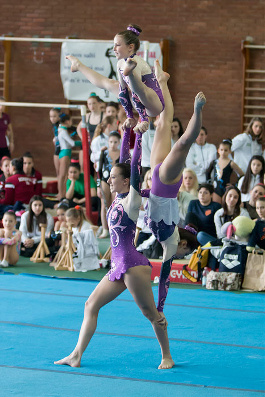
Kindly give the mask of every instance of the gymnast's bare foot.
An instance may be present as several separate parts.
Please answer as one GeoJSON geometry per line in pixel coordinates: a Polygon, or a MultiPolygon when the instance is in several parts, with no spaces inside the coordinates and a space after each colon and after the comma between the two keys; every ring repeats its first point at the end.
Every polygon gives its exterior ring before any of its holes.
{"type": "Polygon", "coordinates": [[[172,358],[170,357],[168,358],[163,358],[160,365],[159,365],[158,369],[168,369],[172,368],[175,364],[172,358]]]}
{"type": "Polygon", "coordinates": [[[67,55],[69,56],[66,56],[66,60],[67,58],[71,63],[71,71],[73,72],[77,72],[79,70],[80,62],[77,58],[71,55],[67,55]]]}
{"type": "Polygon", "coordinates": [[[77,353],[73,352],[70,355],[58,361],[55,361],[54,364],[59,365],[68,365],[72,367],[80,367],[81,359],[77,353]]]}
{"type": "Polygon", "coordinates": [[[200,92],[196,95],[194,103],[194,111],[201,111],[206,102],[206,98],[204,94],[202,93],[204,92],[200,92]]]}
{"type": "Polygon", "coordinates": [[[170,75],[162,70],[161,66],[158,60],[156,60],[154,66],[155,75],[157,79],[159,84],[164,83],[166,83],[170,77],[170,75]]]}
{"type": "Polygon", "coordinates": [[[128,58],[125,63],[125,65],[123,71],[123,75],[126,76],[130,75],[134,69],[137,65],[137,63],[134,59],[130,58],[128,58]]]}

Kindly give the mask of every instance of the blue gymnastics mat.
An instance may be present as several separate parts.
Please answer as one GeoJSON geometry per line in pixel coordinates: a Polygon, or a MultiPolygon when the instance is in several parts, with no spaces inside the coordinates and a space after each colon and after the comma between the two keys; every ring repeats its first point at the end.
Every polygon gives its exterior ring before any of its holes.
{"type": "MultiPolygon", "coordinates": [[[[103,396],[107,397],[132,396],[160,396],[166,393],[172,396],[251,396],[265,393],[264,381],[265,377],[265,320],[264,293],[238,293],[215,291],[209,291],[202,289],[170,289],[165,309],[165,313],[169,323],[168,331],[172,355],[176,365],[171,370],[157,370],[160,360],[160,349],[150,324],[143,316],[127,291],[100,311],[97,330],[82,358],[81,368],[72,368],[65,366],[54,366],[53,361],[68,355],[75,346],[83,317],[84,303],[98,282],[83,280],[57,279],[24,275],[17,276],[1,273],[0,278],[1,310],[1,336],[0,340],[1,352],[0,364],[1,370],[1,396],[103,396]]],[[[153,287],[154,295],[157,299],[157,287],[153,287]]]]}

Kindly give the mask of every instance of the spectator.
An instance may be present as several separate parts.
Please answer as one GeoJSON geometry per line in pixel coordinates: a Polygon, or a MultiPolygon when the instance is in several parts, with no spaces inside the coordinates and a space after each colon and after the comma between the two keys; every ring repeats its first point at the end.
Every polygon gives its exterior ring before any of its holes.
{"type": "Polygon", "coordinates": [[[259,117],[255,117],[251,119],[251,120],[245,132],[236,136],[232,140],[232,147],[231,149],[234,154],[234,160],[237,165],[242,169],[245,174],[249,163],[251,159],[254,155],[262,155],[262,143],[263,125],[262,121],[259,117]]]}
{"type": "Polygon", "coordinates": [[[250,192],[256,184],[265,182],[264,181],[265,166],[265,162],[262,156],[256,155],[251,158],[251,159],[248,165],[245,176],[240,179],[238,183],[238,187],[241,192],[241,198],[242,202],[249,201],[250,197],[250,192]]]}
{"type": "Polygon", "coordinates": [[[265,196],[265,185],[261,183],[257,184],[257,186],[256,184],[250,192],[250,197],[249,201],[243,202],[243,207],[247,210],[249,214],[251,219],[256,220],[258,217],[258,215],[256,211],[256,203],[259,198],[265,196]]]}
{"type": "Polygon", "coordinates": [[[255,247],[256,245],[264,250],[265,248],[265,197],[259,197],[256,203],[256,210],[258,214],[259,218],[256,222],[255,226],[249,238],[248,245],[248,251],[252,251],[255,247]]]}
{"type": "Polygon", "coordinates": [[[197,176],[193,170],[188,168],[184,168],[183,173],[183,180],[181,186],[179,190],[181,192],[187,192],[193,196],[193,199],[196,199],[198,196],[198,186],[199,188],[197,176]]]}
{"type": "MultiPolygon", "coordinates": [[[[88,133],[89,131],[90,138],[92,141],[94,134],[95,130],[98,124],[102,122],[104,116],[104,112],[100,109],[100,99],[95,93],[91,93],[87,101],[87,104],[89,112],[86,116],[87,127],[88,133]]],[[[77,132],[81,139],[82,139],[81,126],[81,120],[77,127],[77,132]]]]}
{"type": "MultiPolygon", "coordinates": [[[[81,171],[79,163],[70,163],[68,170],[68,178],[66,184],[66,198],[68,201],[69,207],[73,207],[77,204],[81,205],[85,203],[86,199],[85,196],[84,175],[81,171]]],[[[90,174],[90,186],[91,202],[92,210],[95,211],[99,208],[98,200],[96,188],[96,182],[90,174]]]]}
{"type": "Polygon", "coordinates": [[[115,131],[116,127],[117,129],[117,124],[116,120],[114,116],[105,116],[101,123],[99,123],[95,130],[94,137],[91,144],[91,161],[94,163],[94,167],[96,171],[98,171],[99,159],[102,151],[104,151],[108,146],[109,136],[111,131],[115,131]]]}
{"type": "Polygon", "coordinates": [[[29,210],[22,215],[21,218],[20,228],[19,229],[22,233],[21,242],[22,240],[21,253],[22,256],[31,257],[35,251],[38,245],[41,240],[41,229],[40,224],[46,224],[47,226],[45,234],[45,240],[48,247],[54,247],[54,240],[49,237],[52,230],[54,226],[54,221],[52,216],[48,213],[45,210],[42,197],[35,195],[31,198],[29,205],[29,210]]]}
{"type": "Polygon", "coordinates": [[[10,265],[14,266],[18,262],[21,236],[21,232],[16,229],[16,214],[10,210],[4,213],[3,220],[3,227],[0,231],[0,257],[1,263],[0,261],[0,266],[4,267],[8,267],[10,265]]]}
{"type": "Polygon", "coordinates": [[[65,214],[66,212],[69,208],[66,204],[61,202],[58,206],[56,210],[56,214],[58,219],[55,223],[54,227],[54,231],[57,232],[61,230],[62,228],[66,228],[67,227],[65,214]]]}
{"type": "Polygon", "coordinates": [[[34,194],[37,195],[41,196],[42,194],[42,174],[34,168],[34,162],[32,154],[29,152],[25,152],[23,155],[23,170],[26,176],[31,177],[34,185],[34,194]]]}
{"type": "MultiPolygon", "coordinates": [[[[241,195],[239,189],[232,185],[227,188],[222,200],[222,208],[217,211],[214,216],[214,220],[216,229],[217,237],[222,238],[226,236],[226,235],[222,233],[221,229],[223,225],[227,222],[232,222],[237,216],[241,216],[250,217],[248,211],[244,208],[241,207],[241,195]]],[[[201,238],[198,235],[197,238],[201,238]]]]}
{"type": "Polygon", "coordinates": [[[59,174],[59,160],[60,146],[58,136],[58,128],[60,123],[60,119],[61,109],[59,108],[54,108],[49,111],[49,117],[52,124],[54,136],[53,141],[55,148],[54,155],[53,157],[56,174],[57,178],[59,174]]]}
{"type": "Polygon", "coordinates": [[[234,170],[238,176],[244,176],[244,172],[238,166],[235,162],[230,159],[231,153],[231,149],[232,141],[229,139],[224,139],[219,145],[218,150],[219,158],[212,161],[206,173],[207,181],[213,183],[214,187],[213,200],[214,201],[221,203],[223,195],[225,194],[226,188],[230,183],[231,176],[234,170]],[[213,178],[210,177],[213,170],[213,178]]]}
{"type": "Polygon", "coordinates": [[[11,161],[9,157],[5,156],[1,158],[1,171],[3,172],[0,177],[0,199],[5,197],[5,182],[7,178],[11,176],[10,171],[10,163],[11,161]]]}
{"type": "Polygon", "coordinates": [[[11,157],[11,155],[14,150],[14,142],[13,129],[8,114],[4,113],[5,106],[4,105],[5,99],[4,97],[0,97],[0,160],[5,156],[11,157]],[[8,142],[9,144],[9,149],[8,146],[8,142]]]}
{"type": "Polygon", "coordinates": [[[176,117],[174,117],[172,123],[171,128],[171,132],[173,144],[182,136],[184,132],[182,124],[180,120],[176,117]]]}
{"type": "Polygon", "coordinates": [[[11,176],[6,179],[5,186],[5,197],[2,199],[0,199],[0,215],[3,215],[6,211],[10,209],[15,212],[24,209],[24,204],[28,204],[31,198],[34,194],[34,186],[32,178],[25,175],[23,169],[23,158],[16,158],[11,161],[10,168],[10,172],[11,176]]]}
{"type": "Polygon", "coordinates": [[[101,152],[99,164],[99,170],[98,174],[99,176],[97,192],[98,196],[101,200],[101,216],[102,232],[98,238],[104,238],[109,235],[106,216],[106,211],[110,206],[115,197],[115,194],[111,194],[109,185],[107,182],[109,178],[111,169],[115,164],[119,162],[120,150],[119,148],[120,144],[120,137],[119,133],[114,131],[110,133],[109,138],[108,145],[108,149],[101,152]]]}
{"type": "Polygon", "coordinates": [[[151,150],[153,143],[155,134],[156,122],[156,118],[150,118],[150,120],[149,129],[143,134],[142,139],[142,157],[141,162],[142,170],[141,177],[144,179],[146,173],[150,168],[150,162],[151,150]]]}
{"type": "MultiPolygon", "coordinates": [[[[198,193],[198,200],[192,200],[189,204],[188,210],[186,218],[186,225],[192,225],[198,232],[202,231],[216,238],[216,230],[214,220],[214,215],[217,210],[221,208],[220,204],[212,201],[212,197],[214,189],[211,184],[204,183],[199,186],[198,193]]],[[[197,239],[200,243],[199,239],[197,234],[197,239]]]]}
{"type": "Polygon", "coordinates": [[[189,151],[188,155],[186,159],[186,167],[193,169],[197,176],[199,184],[206,182],[206,171],[213,160],[216,159],[217,151],[215,145],[206,142],[207,135],[207,131],[205,127],[202,127],[199,135],[195,143],[193,143],[189,151]]]}

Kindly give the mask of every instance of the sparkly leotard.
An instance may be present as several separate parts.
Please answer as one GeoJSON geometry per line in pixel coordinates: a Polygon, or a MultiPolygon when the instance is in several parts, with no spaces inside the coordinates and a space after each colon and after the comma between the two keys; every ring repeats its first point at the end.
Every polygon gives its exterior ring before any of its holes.
{"type": "MultiPolygon", "coordinates": [[[[141,203],[141,196],[139,195],[140,177],[141,149],[142,136],[138,134],[135,143],[131,165],[131,182],[130,191],[127,193],[118,194],[109,209],[107,215],[108,224],[110,232],[110,237],[112,253],[111,260],[111,268],[107,275],[110,281],[114,281],[118,279],[122,279],[128,269],[140,265],[151,266],[150,262],[140,253],[136,249],[134,245],[134,240],[136,227],[136,223],[141,203]]],[[[129,156],[126,151],[129,147],[129,142],[130,130],[126,130],[123,138],[121,154],[120,158],[125,162],[128,162],[129,156]]]]}
{"type": "MultiPolygon", "coordinates": [[[[164,100],[161,89],[155,76],[152,72],[148,74],[142,75],[142,82],[148,87],[154,90],[161,102],[162,106],[162,111],[165,106],[164,100]]],[[[122,88],[120,84],[119,99],[121,103],[125,110],[126,114],[128,118],[133,118],[133,109],[130,98],[128,87],[122,88]]],[[[141,121],[148,121],[148,116],[146,110],[144,106],[141,102],[138,96],[132,91],[132,100],[135,108],[140,116],[141,121]]],[[[129,86],[129,77],[123,75],[123,72],[120,68],[120,73],[125,83],[129,86]]],[[[140,60],[139,57],[136,58],[140,60]]]]}

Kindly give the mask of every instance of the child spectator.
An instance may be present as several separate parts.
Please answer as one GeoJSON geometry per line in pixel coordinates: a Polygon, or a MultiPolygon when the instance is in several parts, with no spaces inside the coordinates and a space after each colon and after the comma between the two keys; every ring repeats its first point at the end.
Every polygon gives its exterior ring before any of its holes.
{"type": "Polygon", "coordinates": [[[258,214],[259,218],[256,222],[256,224],[249,238],[248,245],[248,251],[252,251],[254,249],[256,245],[261,248],[265,250],[265,197],[261,197],[257,200],[256,205],[256,210],[258,214]]]}
{"type": "Polygon", "coordinates": [[[113,131],[109,135],[108,144],[108,148],[101,152],[99,163],[99,178],[97,182],[98,187],[97,192],[98,196],[101,200],[101,216],[102,232],[98,238],[104,238],[109,235],[106,217],[106,208],[107,210],[115,197],[115,194],[111,194],[109,185],[107,182],[109,178],[111,169],[115,164],[119,162],[120,151],[119,147],[120,143],[120,136],[118,132],[113,131]]]}
{"type": "Polygon", "coordinates": [[[5,182],[7,178],[11,176],[10,173],[10,163],[11,161],[9,157],[5,156],[3,156],[1,162],[1,171],[3,172],[0,176],[0,199],[3,199],[5,195],[5,182]]]}
{"type": "Polygon", "coordinates": [[[116,120],[114,116],[105,116],[101,123],[99,123],[95,130],[94,137],[91,144],[91,160],[94,164],[94,167],[97,172],[98,168],[100,156],[102,151],[106,149],[107,149],[110,132],[115,130],[117,128],[117,124],[116,120]]]}
{"type": "Polygon", "coordinates": [[[250,217],[248,211],[244,208],[241,207],[241,195],[239,189],[232,185],[227,188],[222,200],[222,208],[217,211],[214,216],[214,220],[216,228],[217,237],[222,238],[226,236],[226,235],[222,233],[221,228],[226,222],[230,222],[234,220],[237,216],[241,216],[250,217]]]}
{"type": "Polygon", "coordinates": [[[242,169],[245,174],[249,163],[251,159],[254,155],[262,155],[262,143],[263,125],[262,121],[259,117],[255,117],[251,119],[251,120],[245,132],[236,136],[232,140],[232,147],[231,149],[234,154],[234,160],[237,165],[242,169]]]}
{"type": "Polygon", "coordinates": [[[9,211],[5,212],[3,218],[3,227],[0,231],[0,266],[4,267],[8,267],[10,265],[14,265],[18,262],[19,256],[21,233],[20,231],[16,229],[16,216],[13,211],[9,210],[9,211]]]}
{"type": "Polygon", "coordinates": [[[225,139],[220,143],[217,151],[219,155],[218,159],[212,161],[209,167],[206,172],[206,177],[208,182],[213,182],[214,190],[213,197],[213,201],[221,203],[223,195],[225,194],[226,188],[230,183],[231,176],[234,170],[239,176],[244,176],[244,173],[238,165],[230,159],[232,142],[230,139],[225,139]],[[211,174],[213,170],[213,180],[211,180],[211,174]]]}
{"type": "Polygon", "coordinates": [[[66,217],[67,224],[72,226],[73,236],[73,242],[76,248],[76,251],[73,256],[74,269],[77,271],[86,272],[84,271],[94,270],[99,268],[98,251],[98,245],[91,224],[87,221],[82,208],[79,206],[75,206],[77,207],[68,209],[65,215],[66,217]]]}
{"type": "Polygon", "coordinates": [[[264,180],[265,164],[263,157],[258,155],[254,155],[251,159],[248,165],[247,170],[245,176],[240,179],[238,183],[238,187],[241,192],[241,196],[242,202],[249,201],[250,197],[250,192],[256,184],[261,183],[263,183],[264,180]]]}
{"type": "Polygon", "coordinates": [[[54,226],[54,221],[52,216],[48,213],[45,210],[42,197],[35,195],[31,198],[29,205],[29,210],[21,216],[21,222],[19,230],[22,232],[22,236],[21,241],[22,241],[21,254],[22,256],[31,257],[35,251],[38,245],[41,240],[41,229],[40,224],[46,224],[47,226],[45,234],[45,240],[48,247],[54,247],[54,240],[49,237],[52,230],[54,226]]]}
{"type": "Polygon", "coordinates": [[[25,152],[23,155],[23,170],[26,176],[31,177],[34,185],[34,194],[37,195],[41,196],[42,194],[42,174],[34,168],[34,163],[32,154],[29,152],[25,152]]]}
{"type": "Polygon", "coordinates": [[[54,156],[53,156],[56,175],[58,178],[59,172],[59,160],[60,146],[58,136],[58,128],[60,123],[60,119],[61,109],[59,108],[54,108],[50,110],[49,114],[50,120],[52,124],[54,136],[53,141],[55,147],[54,156]]]}
{"type": "MultiPolygon", "coordinates": [[[[79,205],[85,204],[86,199],[85,198],[84,175],[82,172],[81,174],[80,165],[74,162],[69,165],[68,172],[68,178],[66,184],[66,198],[68,202],[70,208],[76,206],[76,204],[81,204],[79,205]]],[[[90,174],[90,184],[91,204],[93,212],[99,210],[99,200],[97,196],[96,183],[93,177],[90,174]]]]}
{"type": "Polygon", "coordinates": [[[259,198],[265,196],[265,185],[261,183],[258,184],[254,186],[254,187],[250,192],[250,197],[249,201],[243,203],[243,207],[247,210],[252,220],[256,220],[258,217],[258,215],[256,211],[256,203],[259,198]]]}
{"type": "Polygon", "coordinates": [[[59,162],[58,190],[58,198],[59,200],[65,197],[66,189],[66,184],[68,168],[70,163],[72,148],[76,146],[81,146],[81,141],[74,141],[70,136],[68,129],[72,126],[72,122],[70,116],[63,114],[60,118],[60,124],[58,130],[58,137],[60,145],[59,162]]]}
{"type": "Polygon", "coordinates": [[[198,190],[199,184],[198,186],[198,181],[197,177],[195,173],[192,169],[188,168],[184,168],[183,173],[183,180],[179,190],[181,192],[185,192],[183,191],[190,193],[193,197],[193,199],[196,199],[198,196],[198,190]]]}
{"type": "Polygon", "coordinates": [[[57,232],[67,227],[65,214],[68,209],[69,209],[68,205],[64,204],[65,203],[60,203],[57,208],[56,213],[58,219],[55,223],[54,227],[54,231],[57,232]]]}
{"type": "Polygon", "coordinates": [[[24,209],[24,204],[28,204],[31,198],[34,194],[34,186],[32,178],[25,175],[23,169],[23,158],[16,158],[11,161],[10,168],[10,172],[11,176],[6,179],[5,186],[5,197],[2,199],[0,199],[0,215],[10,209],[14,210],[14,212],[24,209]]]}
{"type": "MultiPolygon", "coordinates": [[[[186,225],[190,225],[194,226],[197,231],[203,231],[211,236],[216,237],[216,232],[214,220],[214,215],[217,210],[221,208],[220,204],[212,201],[212,197],[214,189],[211,184],[204,183],[199,186],[198,193],[198,200],[192,200],[189,204],[187,215],[185,221],[186,225]]],[[[197,239],[200,243],[199,239],[197,234],[197,239]]]]}
{"type": "Polygon", "coordinates": [[[207,135],[207,131],[205,127],[202,127],[200,132],[197,138],[195,143],[193,143],[190,149],[186,159],[186,167],[192,169],[196,173],[198,180],[199,184],[206,182],[206,171],[213,160],[216,159],[217,151],[215,145],[206,142],[207,135]]]}

